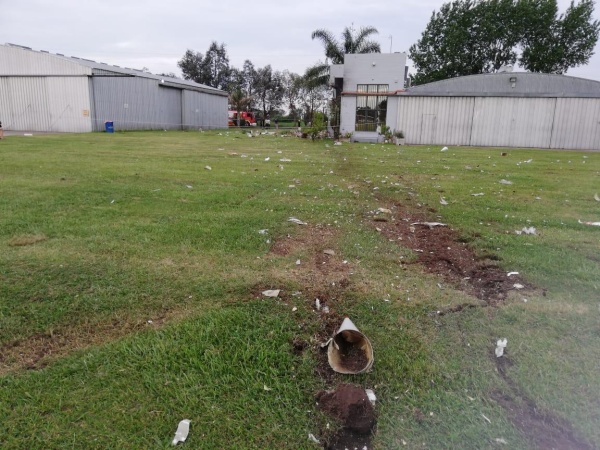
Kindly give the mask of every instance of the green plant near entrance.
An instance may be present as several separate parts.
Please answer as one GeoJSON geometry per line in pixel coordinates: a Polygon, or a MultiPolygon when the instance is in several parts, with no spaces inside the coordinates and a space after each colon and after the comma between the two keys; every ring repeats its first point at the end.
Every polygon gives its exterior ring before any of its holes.
{"type": "Polygon", "coordinates": [[[348,315],[374,344],[374,370],[349,380],[376,391],[378,423],[374,446],[384,448],[493,448],[505,441],[512,448],[535,448],[501,401],[514,394],[514,386],[540,410],[571,424],[575,434],[595,447],[600,444],[597,416],[600,386],[597,374],[600,229],[578,221],[599,221],[598,184],[600,154],[523,149],[452,148],[443,154],[435,147],[347,144],[266,135],[250,139],[243,133],[222,131],[200,133],[156,132],[8,137],[0,145],[0,410],[1,448],[168,448],[179,420],[192,419],[187,446],[194,448],[311,449],[308,432],[320,437],[336,425],[315,408],[314,393],[350,379],[334,374],[330,384],[317,376],[319,321],[310,292],[322,289],[337,314],[348,315]],[[458,288],[412,263],[420,253],[408,242],[383,236],[369,218],[373,210],[400,206],[430,213],[433,220],[449,224],[480,258],[493,257],[506,272],[519,271],[527,283],[526,292],[515,290],[501,305],[485,307],[458,288]],[[334,249],[340,268],[348,267],[345,290],[297,274],[314,259],[325,272],[323,249],[334,249]],[[321,231],[331,236],[314,255],[300,244],[321,231]],[[493,352],[499,338],[508,338],[507,365],[499,367],[493,352]],[[262,289],[283,289],[279,299],[261,298],[262,289]],[[537,235],[516,235],[515,230],[535,226],[537,235]],[[307,349],[295,355],[293,341],[306,341],[307,349]],[[306,227],[287,222],[291,215],[309,223],[306,227]],[[291,241],[299,245],[283,252],[291,241]]]}

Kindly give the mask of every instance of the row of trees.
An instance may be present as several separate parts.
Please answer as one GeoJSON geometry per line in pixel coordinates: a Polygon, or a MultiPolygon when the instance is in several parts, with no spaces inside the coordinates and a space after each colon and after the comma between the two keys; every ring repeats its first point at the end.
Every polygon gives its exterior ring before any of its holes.
{"type": "Polygon", "coordinates": [[[434,12],[419,41],[410,47],[408,56],[413,62],[416,72],[412,78],[413,83],[421,84],[458,76],[495,72],[503,66],[518,64],[528,71],[561,74],[566,73],[569,68],[587,64],[598,39],[600,23],[593,20],[594,0],[581,0],[576,4],[572,1],[564,14],[558,15],[557,0],[455,0],[443,5],[438,12],[434,12]]]}
{"type": "Polygon", "coordinates": [[[315,110],[321,109],[326,105],[328,96],[326,84],[315,82],[311,72],[301,75],[287,71],[274,71],[270,65],[257,69],[250,60],[246,60],[241,69],[230,66],[226,49],[224,43],[219,44],[213,41],[205,54],[188,49],[178,64],[185,79],[227,91],[230,95],[230,105],[235,111],[250,110],[261,110],[264,117],[283,113],[283,109],[287,109],[294,120],[301,119],[310,122],[315,110]]]}

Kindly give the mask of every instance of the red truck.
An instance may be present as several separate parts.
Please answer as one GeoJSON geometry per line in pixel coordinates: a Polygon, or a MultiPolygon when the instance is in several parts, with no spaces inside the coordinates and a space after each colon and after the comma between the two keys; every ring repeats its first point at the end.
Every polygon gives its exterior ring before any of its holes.
{"type": "MultiPolygon", "coordinates": [[[[255,115],[253,112],[241,111],[240,110],[239,126],[257,126],[255,115]]],[[[229,110],[228,113],[228,126],[238,126],[238,112],[229,110]]]]}

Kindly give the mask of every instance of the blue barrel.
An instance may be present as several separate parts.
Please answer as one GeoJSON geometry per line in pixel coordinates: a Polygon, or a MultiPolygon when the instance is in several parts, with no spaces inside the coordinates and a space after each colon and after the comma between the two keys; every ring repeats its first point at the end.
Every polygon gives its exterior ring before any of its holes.
{"type": "Polygon", "coordinates": [[[106,121],[105,124],[105,131],[108,133],[114,133],[114,123],[111,121],[106,121]]]}

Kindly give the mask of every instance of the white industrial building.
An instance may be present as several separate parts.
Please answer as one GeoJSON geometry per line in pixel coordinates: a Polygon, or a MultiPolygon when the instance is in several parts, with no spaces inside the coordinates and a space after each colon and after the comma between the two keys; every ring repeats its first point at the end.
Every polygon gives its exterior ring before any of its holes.
{"type": "Polygon", "coordinates": [[[547,148],[560,149],[600,149],[600,82],[562,75],[516,72],[475,75],[455,78],[413,87],[397,95],[397,119],[394,128],[405,132],[406,144],[424,144],[547,148]]]}
{"type": "Polygon", "coordinates": [[[396,131],[404,131],[406,144],[521,147],[568,149],[600,149],[600,82],[562,75],[516,72],[474,75],[454,78],[404,89],[406,69],[406,55],[402,53],[390,54],[350,54],[345,56],[344,64],[330,66],[330,83],[341,96],[340,131],[342,135],[352,133],[354,141],[375,142],[382,139],[377,132],[377,127],[384,124],[396,131]]]}
{"type": "Polygon", "coordinates": [[[104,130],[106,121],[113,122],[115,130],[141,130],[164,129],[169,130],[227,128],[227,113],[228,96],[226,92],[189,81],[158,76],[139,70],[119,67],[84,59],[39,51],[34,51],[26,47],[8,44],[0,46],[0,120],[5,130],[55,132],[87,132],[104,130]]]}

